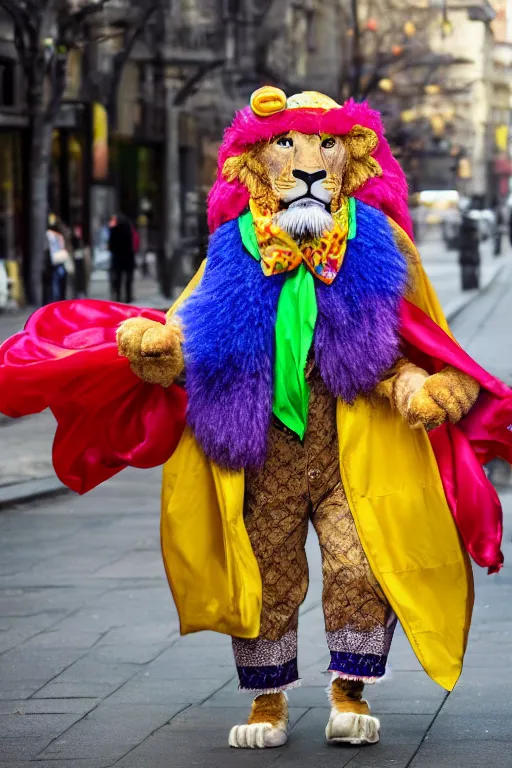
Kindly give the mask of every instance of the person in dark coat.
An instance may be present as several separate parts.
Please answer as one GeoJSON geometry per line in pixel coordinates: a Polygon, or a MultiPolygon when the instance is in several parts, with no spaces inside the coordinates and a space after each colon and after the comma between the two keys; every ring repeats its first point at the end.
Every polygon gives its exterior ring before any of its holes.
{"type": "Polygon", "coordinates": [[[109,249],[111,256],[110,272],[112,300],[120,302],[123,293],[125,303],[131,303],[133,299],[132,289],[135,264],[135,258],[132,227],[128,218],[122,212],[113,216],[110,222],[109,249]]]}

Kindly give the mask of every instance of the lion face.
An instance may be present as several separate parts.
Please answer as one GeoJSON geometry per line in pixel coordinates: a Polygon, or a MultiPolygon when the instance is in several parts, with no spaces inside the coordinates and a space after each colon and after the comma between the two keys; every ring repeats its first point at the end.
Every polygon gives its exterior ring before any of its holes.
{"type": "Polygon", "coordinates": [[[346,136],[339,136],[328,134],[307,134],[292,130],[269,141],[258,142],[241,155],[227,159],[223,169],[223,176],[229,181],[239,179],[247,188],[257,206],[275,214],[276,223],[293,237],[299,239],[305,236],[319,236],[325,229],[329,230],[335,225],[331,214],[338,210],[344,197],[351,194],[369,178],[381,174],[380,165],[370,156],[378,141],[375,133],[369,129],[356,125],[346,136]]]}
{"type": "Polygon", "coordinates": [[[325,206],[330,206],[333,199],[341,195],[341,179],[346,157],[346,151],[341,137],[326,135],[308,135],[293,130],[289,133],[279,136],[262,147],[259,154],[261,163],[265,167],[270,185],[280,208],[285,208],[299,200],[309,198],[325,206]]]}

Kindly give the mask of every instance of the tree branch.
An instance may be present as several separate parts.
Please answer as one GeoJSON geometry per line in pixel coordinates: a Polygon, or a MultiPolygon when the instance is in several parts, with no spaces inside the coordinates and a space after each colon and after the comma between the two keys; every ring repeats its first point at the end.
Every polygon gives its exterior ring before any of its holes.
{"type": "Polygon", "coordinates": [[[201,66],[195,74],[189,78],[185,84],[179,89],[174,98],[174,105],[179,106],[183,105],[187,99],[194,91],[195,86],[208,74],[216,69],[223,64],[224,59],[219,59],[201,66]]]}
{"type": "Polygon", "coordinates": [[[25,36],[30,33],[31,24],[28,16],[15,0],[0,0],[0,7],[11,17],[14,28],[14,42],[24,70],[27,63],[27,48],[25,36]]]}
{"type": "Polygon", "coordinates": [[[260,3],[255,3],[254,0],[249,0],[249,10],[258,20],[260,27],[263,22],[274,4],[276,0],[264,0],[262,8],[260,3]]]}
{"type": "Polygon", "coordinates": [[[6,11],[6,13],[10,15],[14,22],[16,24],[20,26],[28,26],[29,22],[29,16],[16,0],[0,0],[0,8],[6,11]]]}
{"type": "Polygon", "coordinates": [[[61,105],[66,86],[67,54],[56,54],[53,64],[53,72],[51,73],[52,81],[52,92],[50,100],[44,112],[44,121],[51,124],[55,121],[61,105]]]}
{"type": "Polygon", "coordinates": [[[110,0],[97,0],[94,2],[89,2],[89,3],[70,15],[70,25],[81,25],[88,17],[94,15],[100,11],[112,1],[110,0]]]}
{"type": "Polygon", "coordinates": [[[27,79],[29,78],[31,69],[38,53],[38,30],[41,24],[41,17],[36,14],[31,15],[24,10],[16,0],[0,0],[0,6],[12,19],[14,30],[14,43],[21,66],[27,79]]]}
{"type": "Polygon", "coordinates": [[[124,66],[131,53],[136,42],[152,16],[157,10],[159,6],[158,0],[153,0],[148,6],[136,25],[134,25],[129,34],[125,35],[125,41],[123,49],[116,54],[113,59],[113,68],[111,80],[106,101],[107,110],[113,126],[117,120],[115,120],[116,114],[115,105],[119,84],[124,66]]]}
{"type": "Polygon", "coordinates": [[[349,63],[351,59],[349,49],[347,34],[349,27],[349,15],[345,3],[340,3],[336,7],[337,16],[336,20],[336,24],[340,32],[340,44],[341,58],[338,76],[337,89],[339,97],[341,101],[348,96],[347,90],[349,83],[350,73],[347,72],[349,63]]]}
{"type": "Polygon", "coordinates": [[[16,24],[14,24],[14,42],[23,71],[27,76],[27,69],[29,66],[29,57],[28,57],[24,31],[16,24]]]}
{"type": "Polygon", "coordinates": [[[361,77],[361,69],[363,61],[363,57],[361,47],[361,31],[359,23],[359,11],[358,0],[351,0],[351,4],[353,28],[352,66],[351,79],[351,89],[353,98],[357,100],[359,93],[359,89],[361,77]]]}

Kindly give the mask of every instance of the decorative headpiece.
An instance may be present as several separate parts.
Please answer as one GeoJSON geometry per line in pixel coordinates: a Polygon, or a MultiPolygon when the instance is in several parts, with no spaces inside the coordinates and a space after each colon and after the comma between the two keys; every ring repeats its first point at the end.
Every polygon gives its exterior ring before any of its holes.
{"type": "Polygon", "coordinates": [[[369,107],[367,103],[356,103],[351,99],[341,106],[326,95],[313,91],[306,91],[287,98],[282,90],[273,86],[264,86],[253,93],[248,106],[236,113],[231,125],[226,129],[218,157],[218,174],[208,199],[208,217],[210,230],[214,231],[220,224],[238,217],[247,208],[249,201],[249,191],[238,179],[230,181],[222,176],[226,159],[240,155],[257,142],[272,139],[280,134],[293,130],[309,134],[321,134],[346,135],[358,126],[372,130],[376,137],[376,146],[371,155],[383,170],[381,175],[367,180],[355,193],[355,197],[385,213],[393,219],[412,237],[412,228],[408,205],[408,188],[404,173],[392,155],[385,137],[380,114],[369,107]]]}
{"type": "Polygon", "coordinates": [[[285,93],[281,89],[271,86],[264,86],[253,92],[250,101],[250,106],[255,115],[263,117],[277,113],[285,110],[294,109],[312,109],[326,111],[333,109],[339,109],[341,106],[328,96],[315,91],[305,91],[287,98],[285,93]]]}

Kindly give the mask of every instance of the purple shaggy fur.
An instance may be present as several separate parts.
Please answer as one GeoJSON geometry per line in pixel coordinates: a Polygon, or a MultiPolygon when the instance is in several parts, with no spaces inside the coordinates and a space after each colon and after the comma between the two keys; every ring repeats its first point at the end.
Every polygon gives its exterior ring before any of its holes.
{"type": "MultiPolygon", "coordinates": [[[[220,226],[211,238],[205,273],[199,286],[179,311],[185,336],[186,387],[189,399],[187,419],[206,454],[220,465],[232,469],[261,467],[265,460],[268,429],[271,423],[274,371],[275,326],[278,301],[285,275],[265,277],[259,263],[246,252],[242,244],[237,220],[220,226]]],[[[361,202],[357,202],[357,237],[349,243],[340,273],[331,286],[315,281],[318,311],[314,342],[315,357],[326,386],[332,394],[350,402],[361,392],[369,392],[399,355],[399,304],[406,281],[406,265],[394,242],[392,232],[384,214],[361,202]]]]}
{"type": "Polygon", "coordinates": [[[385,371],[396,361],[399,351],[399,303],[405,286],[407,270],[405,260],[396,247],[390,227],[384,214],[361,202],[357,202],[357,237],[349,243],[342,267],[334,283],[330,286],[317,282],[316,289],[318,316],[314,339],[315,357],[325,384],[332,394],[351,403],[360,392],[370,392],[376,385],[385,371]]]}
{"type": "Polygon", "coordinates": [[[274,332],[278,300],[284,277],[267,278],[263,275],[260,264],[246,252],[242,244],[237,220],[222,225],[211,238],[206,269],[199,287],[186,302],[179,314],[184,325],[185,343],[186,387],[188,395],[187,419],[206,454],[220,465],[233,469],[261,466],[265,460],[267,433],[271,422],[274,361],[274,332]]]}

